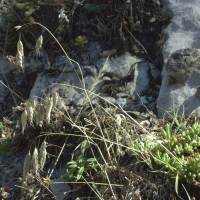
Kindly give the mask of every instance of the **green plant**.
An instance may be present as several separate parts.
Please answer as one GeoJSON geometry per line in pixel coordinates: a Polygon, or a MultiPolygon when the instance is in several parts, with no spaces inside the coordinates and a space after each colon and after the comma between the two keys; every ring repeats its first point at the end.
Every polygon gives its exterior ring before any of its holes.
{"type": "Polygon", "coordinates": [[[0,154],[5,154],[6,152],[11,151],[11,139],[9,138],[5,138],[7,139],[3,139],[0,143],[0,154]]]}
{"type": "Polygon", "coordinates": [[[4,130],[3,132],[4,127],[1,121],[0,123],[0,137],[2,137],[2,134],[5,134],[4,130]]]}
{"type": "Polygon", "coordinates": [[[85,48],[88,42],[87,38],[84,36],[78,36],[75,38],[74,45],[76,46],[80,46],[81,48],[85,48]]]}
{"type": "Polygon", "coordinates": [[[72,179],[72,178],[76,177],[75,179],[76,181],[80,180],[84,172],[85,173],[88,175],[88,170],[95,170],[95,172],[98,172],[99,163],[98,165],[97,161],[102,158],[97,158],[99,159],[91,158],[86,158],[84,154],[85,154],[86,144],[87,144],[87,140],[84,140],[81,145],[80,150],[80,154],[76,160],[73,160],[67,163],[67,164],[70,169],[67,169],[66,171],[67,173],[63,175],[62,174],[62,178],[65,178],[67,181],[72,179]]]}
{"type": "Polygon", "coordinates": [[[162,140],[161,144],[157,144],[153,145],[149,142],[145,141],[143,145],[139,145],[136,141],[132,146],[134,155],[138,155],[138,151],[140,154],[145,155],[149,152],[152,158],[158,166],[162,166],[160,167],[159,172],[166,173],[173,177],[179,174],[179,179],[183,179],[190,183],[199,179],[200,177],[200,165],[199,167],[200,160],[200,156],[199,152],[197,152],[200,146],[200,124],[194,123],[191,127],[189,126],[177,134],[177,130],[172,130],[170,125],[166,124],[166,129],[160,128],[163,137],[158,139],[162,140]]]}

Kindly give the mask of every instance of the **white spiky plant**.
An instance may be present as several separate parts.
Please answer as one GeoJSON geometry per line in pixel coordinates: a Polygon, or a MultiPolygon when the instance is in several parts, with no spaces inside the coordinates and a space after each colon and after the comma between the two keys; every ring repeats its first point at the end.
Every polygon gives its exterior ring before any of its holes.
{"type": "Polygon", "coordinates": [[[51,98],[49,97],[46,103],[46,119],[49,124],[50,122],[50,118],[51,112],[53,105],[53,98],[51,98]]]}
{"type": "Polygon", "coordinates": [[[42,127],[44,118],[45,116],[45,109],[43,104],[39,104],[37,107],[37,112],[35,118],[36,126],[38,126],[42,127]]]}
{"type": "Polygon", "coordinates": [[[55,92],[53,94],[53,108],[55,108],[58,100],[58,94],[59,93],[55,92]]]}
{"type": "Polygon", "coordinates": [[[31,161],[32,165],[32,170],[33,174],[37,175],[38,177],[39,173],[39,165],[38,154],[38,150],[35,146],[33,153],[31,161]]]}
{"type": "Polygon", "coordinates": [[[17,44],[17,48],[16,61],[16,65],[19,65],[22,69],[24,72],[24,53],[23,44],[21,40],[21,38],[20,36],[17,44]]]}
{"type": "Polygon", "coordinates": [[[27,110],[25,109],[21,116],[22,132],[24,133],[25,128],[26,130],[27,120],[27,110]]]}
{"type": "Polygon", "coordinates": [[[43,38],[42,33],[37,40],[36,43],[36,47],[35,47],[37,55],[38,56],[40,56],[40,52],[42,47],[43,42],[43,38]]]}
{"type": "Polygon", "coordinates": [[[44,165],[46,161],[46,157],[47,153],[46,148],[46,141],[44,140],[39,150],[39,166],[42,171],[44,166],[44,165]]]}
{"type": "Polygon", "coordinates": [[[28,121],[30,125],[33,125],[33,122],[34,110],[32,106],[29,106],[27,109],[27,115],[28,121]]]}
{"type": "Polygon", "coordinates": [[[24,161],[23,170],[23,181],[27,182],[26,181],[28,172],[29,173],[31,169],[31,155],[30,151],[29,151],[26,156],[24,161]]]}
{"type": "Polygon", "coordinates": [[[36,106],[36,103],[34,99],[32,102],[31,100],[31,106],[34,110],[36,106]]]}

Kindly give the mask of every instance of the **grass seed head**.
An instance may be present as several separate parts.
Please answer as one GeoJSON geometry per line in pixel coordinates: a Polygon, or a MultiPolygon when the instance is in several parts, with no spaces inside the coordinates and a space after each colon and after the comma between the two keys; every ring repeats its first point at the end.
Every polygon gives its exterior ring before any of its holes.
{"type": "Polygon", "coordinates": [[[29,151],[25,158],[24,162],[23,171],[23,181],[27,182],[26,181],[27,175],[30,171],[31,169],[31,156],[30,151],[29,151]]]}
{"type": "Polygon", "coordinates": [[[46,150],[46,141],[44,140],[39,150],[39,161],[40,159],[39,165],[40,163],[40,169],[42,170],[45,164],[46,160],[47,151],[46,150]]]}
{"type": "Polygon", "coordinates": [[[23,134],[25,129],[26,129],[27,121],[27,110],[25,109],[21,116],[22,130],[23,134]]]}
{"type": "Polygon", "coordinates": [[[36,50],[37,56],[40,56],[40,51],[42,47],[43,42],[43,38],[42,33],[37,40],[36,43],[36,48],[35,46],[36,50]]]}
{"type": "Polygon", "coordinates": [[[31,126],[33,123],[33,119],[34,111],[32,107],[33,106],[29,106],[27,110],[27,114],[28,120],[31,126]]]}
{"type": "Polygon", "coordinates": [[[37,110],[36,117],[35,118],[36,122],[36,126],[38,126],[42,127],[43,123],[43,120],[45,116],[45,109],[43,104],[39,104],[37,110]]]}
{"type": "Polygon", "coordinates": [[[59,93],[55,92],[53,94],[53,108],[55,108],[58,100],[58,94],[59,93]]]}
{"type": "Polygon", "coordinates": [[[49,97],[46,103],[46,119],[49,124],[50,122],[50,116],[53,105],[53,98],[51,98],[49,97]]]}
{"type": "Polygon", "coordinates": [[[23,44],[21,40],[20,41],[20,37],[17,45],[16,63],[16,65],[19,65],[22,69],[24,72],[24,53],[23,44]]]}
{"type": "Polygon", "coordinates": [[[39,169],[38,154],[38,149],[35,147],[32,157],[31,161],[32,165],[32,171],[35,175],[39,175],[39,172],[38,174],[39,171],[38,172],[39,169]]]}
{"type": "Polygon", "coordinates": [[[34,110],[36,106],[36,103],[34,99],[32,102],[31,100],[31,105],[33,109],[34,110]]]}

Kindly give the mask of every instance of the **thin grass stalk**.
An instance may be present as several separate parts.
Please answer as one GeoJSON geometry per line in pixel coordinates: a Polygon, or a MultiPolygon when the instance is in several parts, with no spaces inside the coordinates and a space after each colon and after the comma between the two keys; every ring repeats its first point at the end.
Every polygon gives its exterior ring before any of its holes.
{"type": "Polygon", "coordinates": [[[79,63],[70,58],[69,57],[68,55],[60,43],[57,39],[51,32],[50,30],[41,24],[36,22],[30,22],[32,23],[28,23],[22,26],[22,31],[29,26],[33,25],[34,24],[38,25],[42,27],[52,36],[63,52],[69,61],[74,70],[77,75],[77,76],[79,79],[83,87],[84,92],[85,90],[86,96],[87,94],[85,87],[85,84],[82,71],[80,66],[79,63]],[[81,74],[81,79],[80,79],[78,74],[72,63],[73,62],[77,64],[81,74]]]}
{"type": "MultiPolygon", "coordinates": [[[[97,196],[100,200],[105,200],[103,199],[102,199],[99,195],[92,187],[83,176],[82,177],[87,184],[91,189],[97,196]]],[[[95,184],[95,183],[94,182],[94,184],[95,184]]]]}
{"type": "MultiPolygon", "coordinates": [[[[118,105],[123,113],[127,116],[134,122],[143,129],[145,128],[134,119],[125,111],[124,111],[120,105],[118,105]]],[[[158,141],[156,140],[164,149],[182,165],[183,165],[168,149],[158,141]]],[[[107,100],[100,96],[92,92],[93,94],[109,103],[116,108],[118,108],[117,106],[107,100]]],[[[65,85],[80,89],[83,89],[75,86],[73,86],[66,84],[58,84],[61,85],[65,85]]],[[[152,136],[149,131],[146,130],[146,134],[147,133],[152,136]]],[[[98,125],[99,123],[97,119],[98,125]]],[[[101,128],[100,130],[102,131],[101,128]]]]}
{"type": "MultiPolygon", "coordinates": [[[[115,196],[113,191],[112,186],[110,183],[110,180],[105,170],[104,170],[103,169],[97,160],[92,149],[93,148],[91,148],[93,155],[93,156],[98,164],[99,164],[100,169],[103,171],[104,171],[104,174],[105,172],[109,185],[109,186],[113,195],[114,196],[115,196]]],[[[98,149],[104,161],[104,164],[106,164],[106,161],[104,157],[102,152],[101,151],[99,147],[96,143],[94,143],[95,145],[98,149]]]]}
{"type": "Polygon", "coordinates": [[[41,180],[39,176],[35,176],[35,177],[39,183],[53,195],[53,198],[57,199],[57,198],[48,187],[45,186],[45,185],[41,180]]]}

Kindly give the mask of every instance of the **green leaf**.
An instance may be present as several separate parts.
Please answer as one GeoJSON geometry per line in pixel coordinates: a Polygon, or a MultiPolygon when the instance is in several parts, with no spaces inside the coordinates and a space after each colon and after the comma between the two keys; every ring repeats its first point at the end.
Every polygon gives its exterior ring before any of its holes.
{"type": "Polygon", "coordinates": [[[66,177],[65,175],[66,180],[70,180],[74,174],[74,173],[77,168],[73,168],[71,169],[67,172],[66,177]]]}
{"type": "Polygon", "coordinates": [[[99,11],[103,11],[105,9],[106,5],[104,4],[98,5],[90,3],[86,3],[84,7],[86,9],[90,11],[98,12],[99,11]]]}
{"type": "Polygon", "coordinates": [[[84,166],[81,166],[83,167],[79,167],[81,168],[79,169],[77,174],[76,181],[77,181],[81,178],[84,171],[84,166]]]}
{"type": "Polygon", "coordinates": [[[94,158],[90,158],[85,161],[87,162],[96,162],[96,159],[94,158]]]}
{"type": "Polygon", "coordinates": [[[77,160],[77,162],[79,166],[84,164],[86,160],[83,156],[84,155],[80,155],[77,160]]]}
{"type": "Polygon", "coordinates": [[[165,163],[173,173],[175,172],[174,168],[167,162],[165,163]]]}
{"type": "Polygon", "coordinates": [[[87,142],[87,140],[84,140],[81,145],[81,154],[84,155],[85,149],[87,142]]]}
{"type": "Polygon", "coordinates": [[[68,165],[72,165],[78,163],[75,161],[71,161],[66,164],[68,165]]]}
{"type": "Polygon", "coordinates": [[[79,166],[76,164],[72,165],[70,165],[69,168],[77,168],[79,166]]]}

